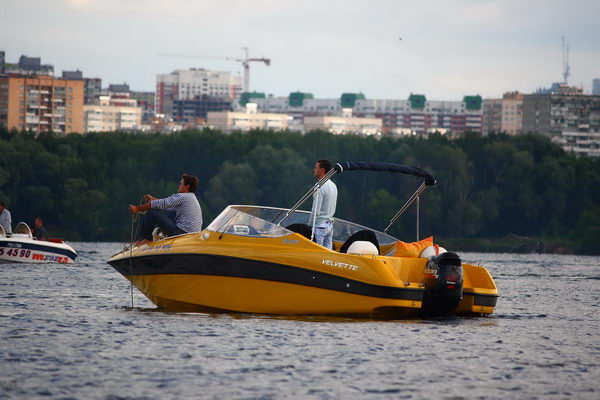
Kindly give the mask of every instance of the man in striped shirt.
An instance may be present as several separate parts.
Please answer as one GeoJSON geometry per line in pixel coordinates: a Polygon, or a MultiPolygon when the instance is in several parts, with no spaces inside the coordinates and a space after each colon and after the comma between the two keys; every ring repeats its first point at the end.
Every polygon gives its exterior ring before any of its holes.
{"type": "Polygon", "coordinates": [[[144,244],[152,241],[152,232],[157,225],[166,236],[171,236],[195,232],[200,232],[202,229],[202,213],[201,208],[197,199],[195,193],[199,181],[197,177],[185,174],[183,174],[179,183],[178,192],[166,198],[159,199],[147,193],[144,197],[145,203],[139,206],[130,205],[129,209],[132,214],[140,212],[145,212],[139,225],[138,231],[136,233],[136,245],[144,244]]]}

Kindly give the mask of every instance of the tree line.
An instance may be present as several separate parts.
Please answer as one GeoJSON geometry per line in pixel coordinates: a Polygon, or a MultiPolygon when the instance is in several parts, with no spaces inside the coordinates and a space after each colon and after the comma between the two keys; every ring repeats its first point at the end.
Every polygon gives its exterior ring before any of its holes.
{"type": "MultiPolygon", "coordinates": [[[[508,136],[501,134],[487,136],[471,133],[454,140],[435,134],[428,137],[379,138],[356,135],[334,135],[320,130],[308,133],[260,131],[225,134],[211,129],[187,131],[168,135],[110,132],[60,137],[51,133],[39,134],[11,131],[0,127],[0,199],[12,213],[14,224],[19,221],[31,223],[36,216],[41,216],[51,234],[75,241],[129,241],[132,221],[127,209],[128,204],[138,204],[145,193],[161,198],[176,191],[179,178],[183,172],[199,176],[200,183],[197,193],[203,210],[205,226],[229,204],[253,204],[289,208],[314,182],[312,169],[316,160],[325,158],[334,161],[382,161],[419,166],[436,176],[437,183],[420,197],[420,237],[431,235],[465,250],[501,250],[560,251],[600,255],[600,160],[574,157],[541,135],[508,136]],[[506,248],[499,245],[508,241],[513,243],[506,248]]],[[[339,192],[336,216],[381,230],[421,182],[416,177],[367,172],[349,172],[334,176],[339,192]]],[[[416,213],[413,205],[388,232],[404,241],[414,240],[416,213]]],[[[301,208],[310,209],[310,200],[301,208]]]]}

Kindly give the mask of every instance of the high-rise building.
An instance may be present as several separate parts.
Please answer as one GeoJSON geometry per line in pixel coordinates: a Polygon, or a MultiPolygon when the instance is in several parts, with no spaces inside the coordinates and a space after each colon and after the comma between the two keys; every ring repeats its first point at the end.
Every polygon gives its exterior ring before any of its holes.
{"type": "Polygon", "coordinates": [[[153,92],[130,91],[130,97],[136,100],[138,105],[142,110],[142,124],[150,124],[154,116],[155,93],[153,92]]]}
{"type": "Polygon", "coordinates": [[[102,90],[102,82],[101,78],[87,78],[83,77],[84,87],[84,104],[94,104],[98,98],[101,94],[102,90]]]}
{"type": "Polygon", "coordinates": [[[591,157],[600,157],[600,96],[577,94],[534,94],[523,96],[523,131],[527,133],[537,133],[548,136],[555,142],[560,144],[564,149],[579,155],[585,155],[591,157]]]}
{"type": "Polygon", "coordinates": [[[501,132],[511,135],[522,134],[523,109],[523,95],[517,91],[515,92],[509,92],[504,94],[502,99],[484,99],[483,104],[483,120],[482,131],[485,136],[494,132],[498,133],[501,132]]]}
{"type": "Polygon", "coordinates": [[[196,98],[189,100],[175,100],[174,103],[172,115],[174,121],[195,125],[202,120],[206,120],[208,112],[225,111],[232,111],[232,101],[226,98],[207,96],[196,96],[196,98]]]}
{"type": "Polygon", "coordinates": [[[592,84],[592,95],[600,95],[600,79],[593,79],[592,84]]]}
{"type": "Polygon", "coordinates": [[[188,70],[176,70],[169,74],[158,74],[155,101],[155,113],[172,116],[173,104],[174,100],[192,100],[197,96],[208,96],[232,99],[238,97],[242,89],[242,82],[240,77],[234,76],[229,72],[212,71],[192,68],[188,70]]]}
{"type": "Polygon", "coordinates": [[[57,79],[50,76],[39,75],[35,76],[9,75],[0,77],[0,124],[4,124],[8,129],[31,130],[37,133],[51,131],[65,134],[70,133],[83,133],[83,82],[79,80],[57,79]]]}
{"type": "Polygon", "coordinates": [[[77,70],[75,71],[62,71],[62,78],[72,80],[82,80],[84,83],[84,104],[94,104],[97,99],[101,94],[101,78],[87,78],[83,77],[83,71],[77,70]]]}

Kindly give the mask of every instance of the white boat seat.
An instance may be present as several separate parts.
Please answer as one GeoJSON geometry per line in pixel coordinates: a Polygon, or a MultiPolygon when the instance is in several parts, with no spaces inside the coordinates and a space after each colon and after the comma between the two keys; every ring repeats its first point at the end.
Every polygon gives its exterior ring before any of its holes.
{"type": "Polygon", "coordinates": [[[376,246],[372,242],[368,241],[355,241],[348,247],[347,252],[348,254],[367,255],[379,255],[379,252],[376,246]]]}

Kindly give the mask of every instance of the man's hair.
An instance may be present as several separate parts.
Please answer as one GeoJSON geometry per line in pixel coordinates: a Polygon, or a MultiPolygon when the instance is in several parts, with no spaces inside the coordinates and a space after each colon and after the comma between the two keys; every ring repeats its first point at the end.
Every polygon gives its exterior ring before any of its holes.
{"type": "Polygon", "coordinates": [[[4,202],[0,202],[0,206],[5,207],[6,207],[4,202]]]}
{"type": "Polygon", "coordinates": [[[330,161],[328,160],[317,160],[318,163],[321,168],[324,168],[326,173],[330,171],[332,167],[332,165],[330,161]]]}
{"type": "Polygon", "coordinates": [[[199,181],[199,179],[195,176],[189,175],[184,173],[181,177],[185,185],[188,185],[190,189],[190,192],[195,192],[197,188],[199,181]]]}

